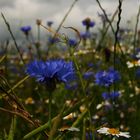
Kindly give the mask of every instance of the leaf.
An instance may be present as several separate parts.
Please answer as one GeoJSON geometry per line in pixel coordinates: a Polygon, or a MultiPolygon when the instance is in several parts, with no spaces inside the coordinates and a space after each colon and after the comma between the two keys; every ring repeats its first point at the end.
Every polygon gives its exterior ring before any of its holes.
{"type": "Polygon", "coordinates": [[[16,117],[15,115],[12,119],[11,126],[9,131],[8,140],[14,140],[14,135],[16,127],[16,117]]]}

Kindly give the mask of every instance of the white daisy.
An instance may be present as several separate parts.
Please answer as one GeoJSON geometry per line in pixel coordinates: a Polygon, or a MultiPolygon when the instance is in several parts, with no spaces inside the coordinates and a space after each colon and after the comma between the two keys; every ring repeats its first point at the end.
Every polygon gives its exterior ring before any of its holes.
{"type": "Polygon", "coordinates": [[[127,64],[128,68],[131,68],[135,66],[140,66],[140,60],[135,60],[137,61],[131,61],[133,62],[127,61],[127,64]]]}
{"type": "Polygon", "coordinates": [[[97,130],[97,132],[101,134],[109,135],[118,136],[116,137],[122,136],[128,138],[130,138],[131,137],[129,133],[130,132],[120,132],[118,129],[112,128],[103,127],[97,130]]]}

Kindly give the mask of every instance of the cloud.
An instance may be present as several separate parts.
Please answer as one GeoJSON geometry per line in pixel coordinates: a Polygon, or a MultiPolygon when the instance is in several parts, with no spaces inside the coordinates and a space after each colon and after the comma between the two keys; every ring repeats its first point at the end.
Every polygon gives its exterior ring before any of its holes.
{"type": "MultiPolygon", "coordinates": [[[[27,25],[31,25],[35,30],[36,28],[36,19],[42,19],[44,24],[45,25],[46,25],[46,21],[51,20],[55,21],[54,22],[54,27],[56,27],[57,28],[64,16],[68,10],[73,1],[73,0],[0,0],[0,4],[1,12],[3,12],[10,23],[11,27],[15,33],[19,32],[19,30],[20,26],[27,25]]],[[[65,26],[73,26],[81,30],[82,26],[81,22],[84,18],[89,17],[96,22],[97,25],[100,26],[100,20],[97,14],[97,12],[102,13],[102,12],[97,3],[95,0],[79,0],[74,7],[68,17],[64,23],[65,26]]],[[[137,15],[139,3],[138,0],[124,0],[123,3],[122,20],[122,24],[126,23],[129,18],[130,20],[137,15]]],[[[106,11],[108,13],[109,13],[113,14],[118,5],[118,1],[114,0],[100,0],[101,4],[106,11]]],[[[0,36],[4,37],[5,36],[9,36],[7,35],[8,33],[6,27],[4,24],[2,19],[0,17],[0,36]]],[[[135,21],[134,19],[133,24],[134,26],[135,21]]]]}
{"type": "Polygon", "coordinates": [[[17,0],[0,0],[0,8],[7,7],[14,7],[14,5],[16,1],[17,0]]]}

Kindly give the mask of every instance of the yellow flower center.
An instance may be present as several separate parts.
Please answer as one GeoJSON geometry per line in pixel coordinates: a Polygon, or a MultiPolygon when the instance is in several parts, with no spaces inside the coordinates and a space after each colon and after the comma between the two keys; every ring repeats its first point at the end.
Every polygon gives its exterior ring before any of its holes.
{"type": "Polygon", "coordinates": [[[34,102],[35,101],[31,98],[33,97],[29,97],[25,100],[25,104],[33,104],[34,102]]]}
{"type": "Polygon", "coordinates": [[[134,60],[136,61],[132,61],[132,64],[137,65],[138,63],[138,61],[134,60]]]}
{"type": "Polygon", "coordinates": [[[110,128],[107,130],[110,134],[115,134],[113,135],[117,134],[120,134],[119,130],[118,130],[114,128],[110,128]]]}

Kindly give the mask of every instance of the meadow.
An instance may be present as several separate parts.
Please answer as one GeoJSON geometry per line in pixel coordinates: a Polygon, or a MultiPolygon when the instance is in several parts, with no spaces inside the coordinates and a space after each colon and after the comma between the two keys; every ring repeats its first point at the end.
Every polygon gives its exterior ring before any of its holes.
{"type": "Polygon", "coordinates": [[[10,26],[10,21],[8,21],[3,13],[0,14],[11,37],[12,43],[8,40],[0,44],[0,140],[47,140],[119,140],[117,139],[124,140],[128,139],[133,140],[140,140],[140,107],[139,109],[140,101],[140,31],[138,28],[139,23],[140,7],[136,16],[135,27],[133,30],[130,28],[124,28],[120,26],[122,7],[122,0],[118,0],[118,7],[116,11],[109,16],[103,8],[99,1],[97,1],[102,11],[103,12],[98,14],[102,23],[97,33],[91,31],[96,25],[96,21],[92,21],[91,17],[85,17],[81,23],[85,31],[82,32],[73,27],[65,27],[64,22],[72,9],[75,3],[73,3],[57,29],[52,28],[55,21],[48,21],[47,24],[42,23],[41,19],[37,19],[35,22],[38,29],[37,40],[32,39],[32,26],[24,26],[19,29],[23,34],[24,43],[18,44],[10,26]],[[44,41],[44,45],[42,45],[41,38],[41,29],[48,32],[48,35],[44,41]],[[60,28],[64,28],[68,31],[73,32],[74,36],[70,37],[66,34],[59,32],[60,28]],[[114,20],[118,21],[114,25],[114,20]]]}

